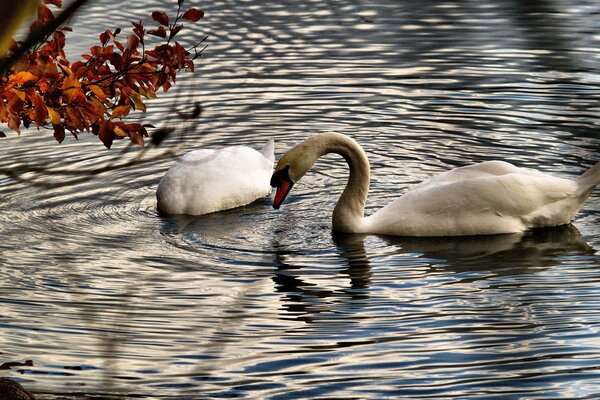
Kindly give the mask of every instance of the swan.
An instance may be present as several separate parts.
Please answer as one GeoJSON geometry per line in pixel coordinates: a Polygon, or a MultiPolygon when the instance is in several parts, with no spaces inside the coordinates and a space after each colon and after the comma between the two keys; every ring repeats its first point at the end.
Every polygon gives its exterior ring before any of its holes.
{"type": "Polygon", "coordinates": [[[363,214],[369,187],[370,169],[366,154],[357,142],[346,135],[331,133],[312,136],[295,146],[280,158],[271,179],[271,186],[278,188],[273,201],[273,208],[278,209],[295,183],[299,181],[320,156],[330,153],[340,154],[349,165],[349,180],[334,209],[332,219],[332,230],[350,233],[371,233],[398,236],[456,236],[501,234],[522,232],[532,228],[557,226],[569,223],[600,180],[600,162],[574,180],[559,178],[535,170],[520,168],[504,161],[489,161],[453,169],[430,178],[414,186],[396,200],[367,217],[363,214]]]}
{"type": "Polygon", "coordinates": [[[180,161],[171,166],[159,183],[156,193],[158,211],[163,214],[172,215],[178,214],[199,215],[229,209],[248,204],[256,200],[270,195],[271,189],[269,182],[275,160],[274,151],[274,140],[270,138],[259,152],[247,146],[231,146],[216,150],[212,149],[203,149],[191,151],[183,156],[180,161]]]}

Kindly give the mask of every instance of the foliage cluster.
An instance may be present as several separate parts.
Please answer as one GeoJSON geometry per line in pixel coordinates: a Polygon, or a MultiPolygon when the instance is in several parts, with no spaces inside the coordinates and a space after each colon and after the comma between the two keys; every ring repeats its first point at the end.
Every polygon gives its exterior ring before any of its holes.
{"type": "MultiPolygon", "coordinates": [[[[194,71],[194,60],[200,56],[199,43],[187,50],[176,39],[186,23],[199,21],[204,15],[203,11],[196,8],[183,10],[183,0],[178,0],[177,14],[173,18],[163,11],[154,11],[151,18],[157,25],[147,29],[141,21],[132,22],[132,33],[124,37],[121,29],[107,30],[99,34],[99,44],[91,47],[81,60],[71,63],[65,53],[66,33],[72,29],[66,26],[60,26],[55,30],[49,31],[45,40],[29,50],[0,77],[0,121],[19,134],[22,127],[28,128],[32,126],[51,128],[57,141],[62,142],[67,131],[77,138],[78,134],[87,131],[97,135],[108,149],[115,140],[126,138],[143,147],[149,125],[128,122],[124,119],[134,110],[146,111],[146,101],[156,97],[159,90],[167,91],[176,81],[177,73],[183,70],[194,71]]],[[[40,4],[36,18],[29,30],[42,32],[56,18],[49,5],[61,8],[63,0],[44,0],[44,4],[40,4]]],[[[11,51],[15,51],[24,43],[12,41],[11,51]]],[[[7,136],[1,130],[0,137],[7,136]]]]}

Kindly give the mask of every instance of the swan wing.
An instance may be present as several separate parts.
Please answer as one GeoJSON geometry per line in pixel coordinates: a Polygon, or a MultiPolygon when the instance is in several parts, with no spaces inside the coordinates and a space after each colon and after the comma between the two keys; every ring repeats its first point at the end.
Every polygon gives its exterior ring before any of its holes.
{"type": "Polygon", "coordinates": [[[538,171],[525,168],[519,168],[507,162],[501,161],[487,161],[476,164],[455,168],[446,172],[433,176],[414,186],[415,190],[417,188],[433,187],[448,183],[470,180],[471,179],[485,177],[495,177],[510,174],[517,174],[525,176],[529,176],[540,177],[548,175],[538,171]]]}
{"type": "Polygon", "coordinates": [[[274,145],[274,139],[270,138],[265,144],[260,151],[261,154],[273,164],[275,162],[274,145]]]}
{"type": "Polygon", "coordinates": [[[180,161],[170,168],[160,182],[157,191],[157,197],[159,209],[166,214],[187,214],[198,215],[232,208],[251,203],[260,198],[268,196],[271,191],[269,181],[272,170],[272,162],[264,157],[261,153],[246,146],[233,146],[218,150],[203,149],[190,152],[183,156],[180,161]]]}
{"type": "Polygon", "coordinates": [[[519,232],[534,227],[559,225],[568,223],[582,203],[577,195],[577,184],[573,181],[555,177],[539,172],[504,166],[508,173],[496,174],[497,170],[491,171],[479,168],[453,170],[441,177],[435,177],[415,186],[405,194],[367,219],[368,223],[380,233],[396,235],[422,236],[473,235],[519,232]]]}

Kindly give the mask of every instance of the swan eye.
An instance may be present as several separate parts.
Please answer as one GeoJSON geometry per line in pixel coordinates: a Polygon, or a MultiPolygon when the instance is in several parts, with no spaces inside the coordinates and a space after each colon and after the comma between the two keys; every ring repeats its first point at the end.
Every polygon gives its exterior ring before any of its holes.
{"type": "Polygon", "coordinates": [[[289,176],[289,172],[290,166],[288,165],[284,167],[284,168],[277,171],[273,173],[273,174],[270,181],[270,185],[275,188],[280,188],[282,184],[282,181],[285,181],[291,183],[291,180],[289,176]]]}

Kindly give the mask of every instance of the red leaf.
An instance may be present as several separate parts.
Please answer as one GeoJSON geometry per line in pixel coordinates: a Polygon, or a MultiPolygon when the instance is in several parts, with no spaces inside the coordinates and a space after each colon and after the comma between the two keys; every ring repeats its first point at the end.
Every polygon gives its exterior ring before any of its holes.
{"type": "Polygon", "coordinates": [[[110,32],[106,31],[99,35],[100,42],[104,45],[108,42],[109,38],[109,33],[110,32]]]}
{"type": "Polygon", "coordinates": [[[164,27],[163,26],[159,26],[158,29],[154,30],[150,30],[149,29],[148,34],[156,36],[163,38],[166,38],[166,31],[164,27]]]}
{"type": "Polygon", "coordinates": [[[115,135],[112,128],[109,124],[109,123],[105,121],[100,127],[98,133],[98,135],[100,139],[109,150],[115,138],[115,135]]]}
{"type": "Polygon", "coordinates": [[[137,48],[140,42],[139,38],[138,37],[134,35],[131,35],[128,37],[127,48],[130,52],[133,52],[138,49],[137,48]]]}
{"type": "Polygon", "coordinates": [[[63,125],[59,124],[53,124],[54,132],[54,136],[58,143],[62,143],[65,138],[65,130],[63,125]]]}
{"type": "Polygon", "coordinates": [[[183,27],[183,25],[179,25],[175,27],[171,30],[169,37],[171,39],[176,36],[183,27]]]}
{"type": "Polygon", "coordinates": [[[48,21],[54,19],[54,15],[50,9],[44,5],[40,5],[38,9],[38,19],[42,21],[43,22],[48,21]]]}
{"type": "Polygon", "coordinates": [[[130,132],[129,136],[131,141],[136,144],[142,147],[144,147],[144,140],[142,136],[139,133],[135,132],[130,132]]]}
{"type": "Polygon", "coordinates": [[[188,10],[182,15],[182,18],[188,20],[192,22],[196,22],[204,16],[204,12],[201,10],[194,8],[192,8],[188,10]]]}
{"type": "Polygon", "coordinates": [[[62,8],[62,0],[44,0],[44,3],[47,4],[52,4],[60,8],[61,6],[62,8]]]}
{"type": "Polygon", "coordinates": [[[152,16],[153,20],[154,20],[162,25],[163,25],[167,26],[169,23],[169,18],[167,14],[163,12],[155,11],[152,14],[152,16]]]}

